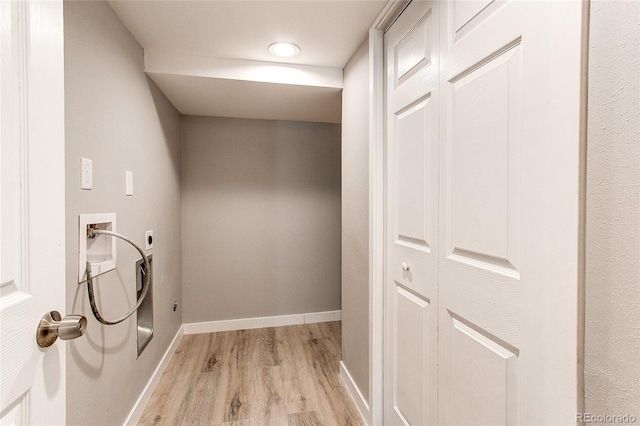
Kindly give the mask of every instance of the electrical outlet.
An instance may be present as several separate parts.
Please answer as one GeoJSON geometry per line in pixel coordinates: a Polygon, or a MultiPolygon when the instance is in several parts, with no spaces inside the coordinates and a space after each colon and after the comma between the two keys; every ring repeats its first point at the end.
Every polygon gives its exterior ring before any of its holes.
{"type": "Polygon", "coordinates": [[[145,232],[145,249],[147,250],[151,250],[153,247],[153,231],[151,230],[145,232]]]}

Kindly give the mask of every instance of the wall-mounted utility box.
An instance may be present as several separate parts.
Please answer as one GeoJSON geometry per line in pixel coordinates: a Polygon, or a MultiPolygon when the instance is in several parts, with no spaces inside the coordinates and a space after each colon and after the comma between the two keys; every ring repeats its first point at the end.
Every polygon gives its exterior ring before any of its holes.
{"type": "Polygon", "coordinates": [[[83,214],[79,215],[79,254],[78,275],[79,283],[86,281],[86,261],[91,262],[92,276],[97,276],[114,269],[116,265],[116,238],[107,235],[97,234],[90,238],[88,232],[88,225],[94,225],[99,229],[116,232],[116,213],[102,213],[100,214],[83,214]]]}
{"type": "Polygon", "coordinates": [[[153,255],[147,255],[149,261],[150,271],[146,271],[143,260],[138,260],[136,264],[136,287],[137,301],[142,296],[143,277],[143,272],[149,274],[149,288],[146,297],[138,309],[136,314],[137,318],[137,357],[139,357],[152,338],[154,333],[153,320],[153,255]]]}

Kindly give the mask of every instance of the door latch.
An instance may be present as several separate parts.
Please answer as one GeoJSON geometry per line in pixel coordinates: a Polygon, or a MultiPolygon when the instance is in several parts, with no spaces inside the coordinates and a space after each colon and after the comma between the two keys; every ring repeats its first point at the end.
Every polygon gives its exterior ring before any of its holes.
{"type": "Polygon", "coordinates": [[[43,348],[51,346],[56,341],[58,337],[63,340],[67,340],[74,339],[81,336],[85,333],[87,325],[87,320],[85,316],[77,315],[67,315],[63,319],[58,311],[51,311],[43,316],[40,321],[37,330],[36,339],[39,346],[43,348]]]}

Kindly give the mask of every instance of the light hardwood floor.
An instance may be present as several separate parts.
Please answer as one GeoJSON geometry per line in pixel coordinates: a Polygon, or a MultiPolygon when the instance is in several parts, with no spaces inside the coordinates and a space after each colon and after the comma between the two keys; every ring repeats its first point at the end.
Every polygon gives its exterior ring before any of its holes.
{"type": "Polygon", "coordinates": [[[214,425],[237,426],[364,425],[339,376],[339,362],[341,358],[341,322],[322,323],[191,335],[184,336],[143,414],[139,425],[214,425]]]}

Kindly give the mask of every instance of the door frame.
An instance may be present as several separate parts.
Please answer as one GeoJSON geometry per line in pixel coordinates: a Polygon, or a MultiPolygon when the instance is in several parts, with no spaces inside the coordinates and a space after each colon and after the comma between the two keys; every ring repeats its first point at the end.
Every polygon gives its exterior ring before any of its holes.
{"type": "MultiPolygon", "coordinates": [[[[366,422],[371,425],[383,425],[384,366],[383,359],[384,303],[385,261],[386,257],[385,238],[386,233],[384,216],[386,197],[384,186],[386,177],[385,158],[386,139],[385,134],[386,125],[384,115],[385,107],[384,84],[385,75],[384,64],[384,34],[391,26],[412,0],[388,0],[386,4],[369,29],[369,245],[369,417],[366,422]]],[[[589,12],[590,0],[575,0],[581,4],[582,14],[581,52],[574,53],[580,56],[580,109],[574,113],[578,116],[580,149],[579,168],[579,192],[578,197],[579,215],[577,272],[578,276],[578,286],[577,303],[578,307],[576,356],[577,360],[577,402],[576,413],[584,412],[584,347],[585,325],[585,274],[586,204],[586,156],[587,100],[589,12]]],[[[553,22],[553,32],[560,32],[563,22],[553,22]]],[[[555,45],[555,50],[560,51],[564,46],[555,45]]]]}
{"type": "Polygon", "coordinates": [[[385,230],[384,219],[385,193],[384,189],[385,179],[385,160],[384,79],[384,34],[412,0],[389,0],[369,29],[369,391],[369,419],[367,419],[370,425],[383,425],[383,366],[384,294],[385,230]]]}

